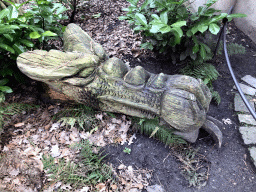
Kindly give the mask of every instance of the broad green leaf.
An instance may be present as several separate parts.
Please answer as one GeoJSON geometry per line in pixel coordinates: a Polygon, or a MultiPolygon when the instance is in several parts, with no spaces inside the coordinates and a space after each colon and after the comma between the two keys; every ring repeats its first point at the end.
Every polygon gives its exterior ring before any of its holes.
{"type": "Polygon", "coordinates": [[[193,48],[192,52],[193,50],[193,54],[197,53],[199,50],[199,45],[197,43],[193,48]]]}
{"type": "Polygon", "coordinates": [[[148,5],[152,3],[152,0],[145,0],[145,1],[140,8],[140,10],[142,10],[148,5]]]}
{"type": "Polygon", "coordinates": [[[210,17],[216,12],[218,12],[218,10],[213,9],[215,8],[211,8],[207,10],[206,11],[204,14],[204,16],[209,16],[210,17]]]}
{"type": "Polygon", "coordinates": [[[141,48],[153,50],[153,46],[152,43],[148,42],[141,44],[141,48]]]}
{"type": "Polygon", "coordinates": [[[220,30],[220,28],[217,24],[213,23],[212,23],[209,25],[209,29],[212,34],[217,35],[220,30]]]}
{"type": "Polygon", "coordinates": [[[0,82],[0,86],[2,86],[8,83],[9,81],[9,79],[4,78],[6,79],[1,79],[0,82]]]}
{"type": "Polygon", "coordinates": [[[146,28],[141,26],[138,26],[134,28],[133,31],[137,31],[146,30],[146,28]]]}
{"type": "Polygon", "coordinates": [[[152,14],[151,17],[155,19],[156,21],[160,22],[161,21],[160,17],[156,14],[152,14]]]}
{"type": "Polygon", "coordinates": [[[245,14],[238,13],[236,14],[231,14],[227,16],[228,20],[230,21],[234,18],[240,18],[247,17],[247,15],[245,14]]]}
{"type": "Polygon", "coordinates": [[[207,27],[209,26],[205,25],[202,24],[198,26],[198,32],[199,30],[202,34],[203,33],[209,28],[207,27]]]}
{"type": "Polygon", "coordinates": [[[151,29],[150,30],[151,33],[158,33],[160,28],[159,27],[158,25],[152,25],[151,29]]]}
{"type": "Polygon", "coordinates": [[[0,86],[0,91],[7,93],[12,93],[13,92],[11,88],[7,86],[0,86]]]}
{"type": "Polygon", "coordinates": [[[214,17],[209,21],[209,24],[212,23],[219,21],[228,16],[228,14],[226,13],[221,13],[221,14],[214,17]]]}
{"type": "Polygon", "coordinates": [[[180,38],[181,37],[183,36],[183,30],[182,32],[181,28],[172,28],[171,30],[176,32],[180,38]]]}
{"type": "Polygon", "coordinates": [[[28,47],[32,48],[33,46],[34,48],[34,43],[28,40],[24,39],[22,40],[20,40],[20,42],[28,47]]]}
{"type": "Polygon", "coordinates": [[[191,18],[192,21],[194,21],[200,18],[198,17],[200,16],[194,15],[192,15],[191,18]]]}
{"type": "Polygon", "coordinates": [[[15,54],[15,50],[11,47],[8,45],[1,43],[0,44],[0,48],[4,49],[5,50],[14,54],[15,54]]]}
{"type": "Polygon", "coordinates": [[[41,37],[41,35],[36,31],[32,32],[29,34],[29,36],[32,40],[33,39],[37,39],[41,37]]]}
{"type": "Polygon", "coordinates": [[[1,25],[0,23],[0,34],[11,33],[14,31],[12,30],[19,29],[19,26],[15,25],[1,25]]]}
{"type": "Polygon", "coordinates": [[[203,6],[199,6],[198,9],[197,14],[200,15],[203,13],[204,9],[204,7],[203,6]]]}
{"type": "Polygon", "coordinates": [[[167,24],[168,22],[168,18],[167,11],[165,11],[160,14],[160,18],[162,22],[162,23],[167,24]]]}
{"type": "Polygon", "coordinates": [[[1,20],[1,19],[8,15],[9,13],[9,9],[4,9],[0,11],[0,22],[1,20]]]}
{"type": "Polygon", "coordinates": [[[121,16],[117,18],[120,20],[125,20],[130,18],[126,16],[125,16],[121,16]]]}
{"type": "Polygon", "coordinates": [[[13,35],[9,34],[4,34],[2,35],[10,41],[13,42],[14,38],[13,39],[13,35]]]}
{"type": "Polygon", "coordinates": [[[171,27],[175,27],[174,28],[178,27],[179,28],[186,25],[186,21],[179,21],[177,22],[172,24],[171,27]]]}
{"type": "Polygon", "coordinates": [[[57,34],[50,31],[46,31],[40,35],[44,36],[57,36],[57,34]]]}
{"type": "Polygon", "coordinates": [[[203,59],[203,61],[206,57],[206,51],[202,45],[200,47],[200,54],[203,59]]]}
{"type": "Polygon", "coordinates": [[[145,26],[147,27],[147,21],[145,16],[144,15],[140,13],[136,13],[135,16],[135,20],[136,18],[139,22],[140,23],[145,26]]]}
{"type": "Polygon", "coordinates": [[[171,31],[171,27],[167,25],[163,27],[158,30],[162,33],[167,33],[171,31]]]}
{"type": "Polygon", "coordinates": [[[16,52],[16,53],[20,54],[24,52],[25,52],[25,50],[23,46],[18,43],[16,43],[11,47],[13,47],[16,52]]]}
{"type": "Polygon", "coordinates": [[[9,20],[13,18],[18,18],[18,16],[19,14],[17,9],[12,5],[10,7],[9,5],[7,9],[9,9],[9,14],[7,16],[9,20]]]}
{"type": "Polygon", "coordinates": [[[58,15],[61,13],[62,13],[67,10],[67,8],[63,6],[62,6],[57,9],[55,14],[58,15]]]}
{"type": "Polygon", "coordinates": [[[186,35],[189,37],[191,37],[193,34],[190,29],[189,31],[187,31],[186,35]]]}
{"type": "Polygon", "coordinates": [[[198,31],[198,26],[196,26],[192,28],[191,31],[193,35],[198,31]]]}

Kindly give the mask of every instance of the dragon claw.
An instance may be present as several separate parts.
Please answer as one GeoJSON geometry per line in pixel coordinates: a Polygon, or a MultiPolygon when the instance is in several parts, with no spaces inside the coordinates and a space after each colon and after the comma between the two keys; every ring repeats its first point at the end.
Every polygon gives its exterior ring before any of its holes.
{"type": "Polygon", "coordinates": [[[220,131],[219,127],[223,127],[223,123],[218,120],[210,116],[207,116],[206,119],[205,123],[203,124],[202,128],[210,134],[211,134],[213,138],[218,146],[220,148],[222,144],[222,140],[223,136],[221,130],[220,131]]]}

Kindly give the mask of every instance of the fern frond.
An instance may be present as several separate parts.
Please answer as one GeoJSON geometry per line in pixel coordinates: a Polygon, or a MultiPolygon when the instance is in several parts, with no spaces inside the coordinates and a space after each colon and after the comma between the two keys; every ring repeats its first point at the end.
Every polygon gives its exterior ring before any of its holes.
{"type": "Polygon", "coordinates": [[[199,78],[201,79],[207,84],[212,81],[217,79],[219,75],[218,71],[216,69],[212,64],[208,63],[204,63],[200,64],[193,63],[186,66],[186,67],[180,70],[181,73],[185,75],[191,76],[195,78],[199,78]]]}
{"type": "Polygon", "coordinates": [[[173,135],[173,130],[164,126],[160,126],[159,123],[159,118],[149,119],[144,118],[142,119],[135,117],[132,120],[135,126],[140,132],[142,134],[153,136],[153,137],[158,139],[167,145],[172,146],[170,145],[179,144],[186,144],[186,141],[181,138],[181,137],[174,134],[173,135]]]}
{"type": "Polygon", "coordinates": [[[8,116],[10,116],[21,113],[24,111],[26,111],[33,108],[37,108],[40,106],[36,105],[29,104],[15,103],[0,103],[0,133],[3,127],[10,119],[8,116]]]}
{"type": "Polygon", "coordinates": [[[210,88],[210,89],[212,96],[213,100],[219,105],[221,101],[221,98],[218,92],[213,90],[213,88],[210,88]]]}
{"type": "MultiPolygon", "coordinates": [[[[229,56],[235,55],[238,54],[245,54],[246,52],[245,47],[243,45],[235,43],[230,43],[228,44],[227,45],[227,49],[229,56]]],[[[217,53],[219,55],[221,55],[223,52],[223,42],[221,39],[220,43],[217,53]]]]}
{"type": "Polygon", "coordinates": [[[93,109],[87,106],[83,105],[73,105],[62,110],[53,116],[53,120],[55,120],[59,119],[58,122],[63,123],[60,125],[65,126],[63,125],[70,126],[71,126],[72,129],[75,125],[76,124],[78,124],[79,127],[84,130],[85,129],[87,130],[92,128],[95,123],[96,123],[95,112],[93,109]]]}

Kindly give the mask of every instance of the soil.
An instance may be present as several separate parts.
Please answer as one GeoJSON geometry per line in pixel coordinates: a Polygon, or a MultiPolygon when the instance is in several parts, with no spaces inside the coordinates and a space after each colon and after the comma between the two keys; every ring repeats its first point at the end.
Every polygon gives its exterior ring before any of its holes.
{"type": "MultiPolygon", "coordinates": [[[[137,133],[137,138],[132,145],[110,145],[104,148],[106,154],[108,155],[105,160],[117,167],[122,163],[127,166],[131,165],[134,167],[153,170],[153,177],[151,178],[150,185],[159,184],[168,192],[190,192],[194,191],[207,192],[223,191],[246,192],[256,192],[256,171],[249,154],[247,148],[244,144],[238,129],[239,125],[237,115],[234,110],[234,84],[226,63],[224,56],[217,56],[215,65],[220,75],[218,79],[213,82],[213,87],[221,95],[221,102],[218,106],[213,102],[210,104],[209,115],[221,121],[226,119],[230,119],[232,124],[226,124],[221,129],[223,136],[223,143],[220,149],[217,148],[211,136],[202,130],[197,141],[189,146],[195,149],[199,148],[198,152],[203,168],[208,170],[207,185],[200,188],[193,187],[189,187],[189,183],[181,173],[182,164],[178,159],[174,149],[171,149],[159,141],[137,133]],[[123,152],[126,146],[131,149],[131,153],[129,154],[123,152]]],[[[228,26],[229,30],[228,41],[241,44],[246,48],[246,54],[242,55],[235,55],[229,58],[236,76],[239,82],[243,76],[248,75],[256,76],[256,45],[242,32],[231,22],[228,26]]],[[[120,51],[112,50],[112,54],[121,58],[132,66],[141,65],[147,70],[153,73],[163,72],[167,74],[176,74],[179,68],[158,55],[137,49],[131,52],[133,38],[127,38],[131,40],[131,47],[127,46],[130,51],[120,51]]],[[[14,89],[14,93],[7,95],[7,101],[19,101],[25,103],[39,104],[44,107],[49,106],[53,101],[46,100],[40,83],[28,79],[24,85],[17,85],[14,89]]],[[[9,142],[11,134],[7,127],[1,137],[2,147],[9,142]]],[[[113,33],[111,29],[120,27],[123,23],[115,20],[114,24],[108,24],[108,34],[113,33]]],[[[85,20],[83,24],[77,18],[78,24],[88,31],[85,25],[85,20]]],[[[97,41],[103,44],[104,48],[108,50],[107,42],[97,41]]],[[[101,10],[102,16],[104,19],[104,11],[101,10]]],[[[120,44],[116,44],[115,46],[120,48],[120,44]]],[[[88,24],[91,21],[87,20],[88,24]]]]}

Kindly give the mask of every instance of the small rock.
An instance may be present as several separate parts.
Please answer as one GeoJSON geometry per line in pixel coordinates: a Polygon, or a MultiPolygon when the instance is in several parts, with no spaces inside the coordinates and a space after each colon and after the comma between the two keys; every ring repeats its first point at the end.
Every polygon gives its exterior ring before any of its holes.
{"type": "Polygon", "coordinates": [[[256,125],[256,121],[255,120],[251,115],[243,114],[238,114],[238,118],[240,123],[244,123],[252,125],[256,125]]]}
{"type": "Polygon", "coordinates": [[[151,185],[153,186],[149,186],[146,188],[147,192],[165,192],[165,191],[162,186],[158,185],[151,185]]]}
{"type": "Polygon", "coordinates": [[[240,127],[239,130],[242,135],[242,137],[244,141],[244,143],[248,145],[249,144],[256,144],[256,127],[240,127]]]}
{"type": "MultiPolygon", "coordinates": [[[[254,96],[256,91],[256,89],[253,88],[249,86],[239,83],[239,85],[243,93],[249,95],[254,96]]],[[[234,88],[235,89],[237,89],[235,85],[234,88]]]]}
{"type": "MultiPolygon", "coordinates": [[[[241,97],[237,92],[235,95],[234,104],[235,102],[235,111],[245,112],[249,112],[249,111],[241,97]]],[[[248,101],[251,107],[254,109],[254,102],[252,101],[252,97],[250,96],[246,96],[246,98],[248,101]]]]}
{"type": "Polygon", "coordinates": [[[243,77],[242,80],[250,85],[255,88],[256,88],[256,78],[255,78],[250,75],[247,75],[243,77]]]}
{"type": "Polygon", "coordinates": [[[253,160],[254,165],[256,166],[256,147],[251,147],[250,149],[249,147],[250,154],[253,160]]]}

